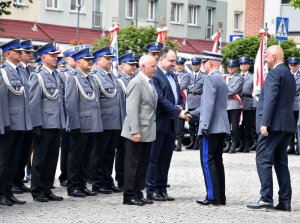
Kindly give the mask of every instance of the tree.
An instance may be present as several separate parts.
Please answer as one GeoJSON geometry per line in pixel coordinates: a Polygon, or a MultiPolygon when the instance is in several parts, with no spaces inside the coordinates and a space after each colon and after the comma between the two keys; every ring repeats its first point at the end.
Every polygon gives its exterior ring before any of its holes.
{"type": "Polygon", "coordinates": [[[297,9],[298,8],[300,8],[300,0],[291,0],[290,3],[293,7],[297,9]]]}
{"type": "MultiPolygon", "coordinates": [[[[10,8],[11,10],[11,6],[15,7],[16,8],[23,8],[23,6],[16,3],[13,3],[13,1],[1,1],[0,4],[0,16],[5,15],[10,15],[11,13],[10,8]]],[[[32,0],[27,0],[31,3],[32,3],[32,0]]]]}
{"type": "MultiPolygon", "coordinates": [[[[152,27],[141,27],[137,28],[133,26],[127,26],[127,27],[120,29],[119,33],[118,34],[118,41],[119,55],[123,55],[125,51],[130,49],[135,51],[138,55],[146,51],[146,46],[148,43],[156,41],[157,35],[156,30],[152,27]]],[[[94,51],[98,49],[109,45],[110,37],[109,35],[108,37],[104,37],[97,40],[96,40],[94,44],[93,43],[92,51],[94,51]]],[[[176,50],[177,50],[179,46],[177,42],[171,41],[168,38],[166,41],[166,45],[172,47],[176,50]]]]}
{"type": "MultiPolygon", "coordinates": [[[[259,35],[255,36],[247,36],[243,38],[237,39],[231,43],[222,48],[222,52],[223,58],[223,62],[225,65],[227,60],[232,59],[239,60],[237,59],[243,56],[249,56],[251,60],[251,65],[255,64],[254,63],[254,60],[256,56],[260,43],[260,38],[262,38],[259,35]]],[[[285,56],[285,60],[290,57],[295,56],[293,57],[298,57],[300,56],[300,52],[297,48],[295,43],[292,39],[287,41],[282,41],[281,43],[281,47],[283,48],[285,56]]],[[[268,46],[274,45],[278,45],[278,41],[272,36],[272,37],[268,39],[268,46]]],[[[253,70],[253,65],[252,67],[253,70]]]]}

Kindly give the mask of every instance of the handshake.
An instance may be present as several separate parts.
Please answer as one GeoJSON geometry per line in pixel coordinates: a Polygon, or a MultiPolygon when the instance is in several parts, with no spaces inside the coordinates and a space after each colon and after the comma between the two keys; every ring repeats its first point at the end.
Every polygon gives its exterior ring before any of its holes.
{"type": "Polygon", "coordinates": [[[182,110],[179,115],[179,118],[187,121],[191,121],[189,120],[193,118],[192,117],[191,114],[187,111],[182,110]]]}

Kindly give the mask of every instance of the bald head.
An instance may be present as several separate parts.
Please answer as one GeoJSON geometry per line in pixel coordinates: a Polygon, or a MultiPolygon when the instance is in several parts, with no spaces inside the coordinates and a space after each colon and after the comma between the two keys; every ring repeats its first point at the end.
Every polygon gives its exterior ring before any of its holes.
{"type": "Polygon", "coordinates": [[[271,69],[276,65],[283,62],[284,57],[284,53],[282,48],[281,47],[277,45],[273,45],[273,46],[268,47],[266,53],[266,61],[268,65],[269,68],[271,69]]]}
{"type": "Polygon", "coordinates": [[[145,55],[141,57],[139,61],[139,65],[141,72],[150,78],[154,76],[156,69],[157,62],[155,57],[151,55],[145,55]]]}

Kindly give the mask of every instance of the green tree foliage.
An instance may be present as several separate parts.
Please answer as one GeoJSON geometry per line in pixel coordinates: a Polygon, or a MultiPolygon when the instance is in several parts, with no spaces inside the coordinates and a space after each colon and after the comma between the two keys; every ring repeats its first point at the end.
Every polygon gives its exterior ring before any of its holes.
{"type": "MultiPolygon", "coordinates": [[[[257,36],[247,36],[243,38],[237,39],[230,44],[226,45],[222,50],[223,58],[223,62],[225,65],[227,60],[232,59],[238,60],[239,57],[245,56],[249,56],[251,60],[251,64],[252,66],[256,55],[259,48],[260,42],[261,37],[259,35],[257,36]]],[[[292,39],[287,41],[282,41],[281,43],[281,47],[283,48],[285,56],[285,60],[290,57],[293,56],[298,57],[300,56],[300,52],[297,48],[295,43],[292,39]]],[[[278,45],[278,41],[272,36],[272,37],[268,39],[268,46],[274,45],[278,45]]]]}
{"type": "MultiPolygon", "coordinates": [[[[12,6],[16,8],[23,8],[23,6],[15,3],[12,2],[14,1],[3,1],[1,0],[0,3],[0,16],[5,15],[10,15],[11,13],[10,9],[11,9],[12,6]]],[[[30,3],[32,3],[32,0],[29,0],[30,3]]]]}
{"type": "Polygon", "coordinates": [[[298,8],[299,10],[300,6],[300,0],[291,0],[290,3],[293,7],[297,9],[298,8]]]}
{"type": "MultiPolygon", "coordinates": [[[[137,28],[133,26],[127,26],[127,27],[120,29],[119,33],[118,34],[118,41],[119,55],[123,55],[125,51],[130,49],[135,51],[138,54],[142,54],[140,53],[146,52],[146,46],[148,43],[156,41],[157,37],[157,35],[156,30],[152,27],[141,27],[137,28]]],[[[99,39],[95,41],[94,45],[93,43],[92,51],[94,51],[98,49],[109,45],[110,37],[111,36],[107,36],[99,39]]],[[[178,49],[179,45],[175,42],[168,39],[166,41],[166,46],[168,46],[172,47],[176,50],[178,49]]]]}

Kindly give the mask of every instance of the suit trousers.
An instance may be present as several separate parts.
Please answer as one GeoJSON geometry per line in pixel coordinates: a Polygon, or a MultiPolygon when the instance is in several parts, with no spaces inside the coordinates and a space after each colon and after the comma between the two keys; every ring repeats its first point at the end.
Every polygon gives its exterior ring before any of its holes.
{"type": "Polygon", "coordinates": [[[59,153],[60,129],[42,129],[42,135],[40,140],[34,138],[34,153],[33,157],[31,175],[32,173],[31,184],[32,196],[34,197],[40,194],[44,194],[51,193],[51,189],[53,185],[57,164],[59,153]]]}
{"type": "Polygon", "coordinates": [[[25,168],[27,164],[31,154],[33,143],[33,131],[31,130],[25,132],[23,144],[21,151],[20,158],[16,172],[13,182],[14,185],[18,186],[23,184],[22,182],[25,176],[25,168]]]}
{"type": "Polygon", "coordinates": [[[201,136],[200,145],[200,156],[201,164],[205,181],[206,191],[207,192],[206,199],[212,201],[217,201],[226,199],[225,194],[225,174],[222,156],[223,150],[223,145],[226,134],[221,132],[220,134],[210,134],[208,138],[201,136]]]}
{"type": "Polygon", "coordinates": [[[241,109],[232,109],[234,110],[229,110],[227,111],[228,115],[229,122],[231,126],[231,137],[232,143],[236,143],[238,142],[239,126],[240,117],[241,113],[241,109]]]}
{"type": "Polygon", "coordinates": [[[174,148],[174,144],[176,136],[176,132],[171,131],[167,133],[160,132],[156,132],[156,140],[152,144],[149,163],[146,176],[146,186],[147,194],[159,193],[163,193],[167,192],[168,173],[174,148]]]}
{"type": "MultiPolygon", "coordinates": [[[[295,121],[296,127],[297,125],[299,115],[299,111],[293,111],[295,121]]],[[[295,134],[292,135],[292,136],[289,144],[292,145],[296,144],[294,142],[296,137],[298,141],[297,133],[295,134]]]]}
{"type": "Polygon", "coordinates": [[[91,180],[94,188],[98,188],[105,187],[111,188],[114,184],[112,176],[113,165],[115,156],[115,152],[119,142],[120,134],[120,130],[104,130],[104,132],[101,132],[99,138],[99,146],[93,146],[91,157],[91,164],[90,168],[91,180]]]}
{"type": "Polygon", "coordinates": [[[70,147],[68,159],[67,171],[68,191],[72,191],[76,189],[83,189],[86,187],[86,183],[88,179],[88,162],[90,158],[91,147],[98,146],[99,138],[100,133],[82,133],[78,136],[73,135],[70,132],[70,147]]]}
{"type": "Polygon", "coordinates": [[[115,179],[118,183],[118,187],[123,187],[124,183],[124,166],[125,148],[125,138],[124,138],[121,136],[120,135],[119,142],[116,153],[115,164],[115,173],[116,171],[115,179]]]}
{"type": "Polygon", "coordinates": [[[254,120],[253,119],[253,110],[243,110],[243,121],[245,136],[245,140],[251,141],[252,137],[253,137],[253,133],[252,128],[254,120]]]}
{"type": "MultiPolygon", "coordinates": [[[[189,131],[191,136],[196,136],[198,133],[199,123],[199,119],[193,119],[189,121],[189,131]]],[[[189,112],[191,112],[195,110],[196,109],[189,109],[189,112]]]]}
{"type": "Polygon", "coordinates": [[[20,131],[12,130],[6,135],[1,135],[0,138],[0,197],[3,196],[9,196],[12,194],[11,189],[13,182],[14,177],[16,173],[20,159],[21,152],[24,140],[25,131],[20,131]]]}
{"type": "Polygon", "coordinates": [[[177,140],[179,138],[183,138],[184,134],[184,128],[185,120],[183,120],[179,118],[177,118],[176,123],[177,121],[176,128],[176,136],[177,140]]]}
{"type": "Polygon", "coordinates": [[[291,197],[292,193],[290,177],[288,166],[287,150],[286,149],[290,139],[293,133],[279,132],[269,132],[269,136],[265,137],[260,134],[258,138],[256,157],[256,164],[259,177],[261,185],[260,195],[262,200],[266,202],[273,202],[273,189],[272,168],[273,164],[276,173],[279,186],[279,202],[283,204],[291,204],[291,197]]]}
{"type": "Polygon", "coordinates": [[[125,154],[124,177],[125,175],[124,182],[124,196],[129,196],[138,195],[145,187],[145,179],[149,160],[152,142],[134,142],[128,139],[125,139],[125,154]]]}
{"type": "Polygon", "coordinates": [[[70,132],[64,130],[62,131],[61,140],[61,145],[60,162],[60,167],[61,173],[59,177],[59,181],[61,182],[67,180],[68,159],[70,147],[70,132]]]}

